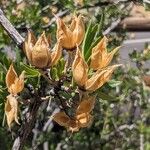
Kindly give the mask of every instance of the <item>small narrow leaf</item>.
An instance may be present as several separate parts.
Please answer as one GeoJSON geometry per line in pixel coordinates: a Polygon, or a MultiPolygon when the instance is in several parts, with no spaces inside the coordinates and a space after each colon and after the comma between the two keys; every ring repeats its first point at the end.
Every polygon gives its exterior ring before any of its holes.
{"type": "Polygon", "coordinates": [[[93,26],[89,36],[87,37],[85,38],[87,38],[86,43],[85,49],[84,50],[84,54],[85,60],[89,60],[88,59],[91,53],[91,49],[90,48],[96,36],[97,31],[98,27],[98,25],[97,23],[94,27],[93,26]]]}
{"type": "Polygon", "coordinates": [[[98,97],[104,100],[109,100],[110,101],[115,99],[115,98],[111,96],[107,93],[107,94],[103,92],[99,91],[98,92],[98,97]]]}
{"type": "Polygon", "coordinates": [[[21,68],[22,66],[22,71],[23,69],[26,73],[26,75],[28,78],[33,77],[39,77],[40,76],[40,72],[36,69],[25,64],[21,63],[20,64],[21,68]]]}
{"type": "Polygon", "coordinates": [[[52,69],[51,67],[50,73],[51,77],[53,80],[57,80],[58,78],[58,71],[54,66],[52,69]]]}
{"type": "Polygon", "coordinates": [[[90,21],[87,28],[83,42],[82,46],[83,52],[84,57],[85,56],[86,50],[87,38],[90,34],[90,32],[92,29],[92,21],[90,21]]]}
{"type": "Polygon", "coordinates": [[[102,38],[100,37],[98,38],[93,42],[88,51],[86,54],[85,58],[87,61],[89,63],[90,58],[92,50],[92,48],[96,46],[100,40],[102,38]],[[88,59],[86,59],[86,58],[87,58],[88,59]]]}
{"type": "Polygon", "coordinates": [[[108,85],[113,88],[114,87],[116,87],[120,85],[121,83],[122,85],[122,81],[118,81],[111,79],[113,80],[108,81],[108,85]]]}
{"type": "Polygon", "coordinates": [[[82,50],[84,58],[86,55],[86,53],[90,53],[88,52],[91,45],[96,35],[98,27],[98,24],[94,25],[93,26],[92,21],[90,21],[90,22],[87,29],[83,43],[82,49],[83,51],[82,50]]]}
{"type": "Polygon", "coordinates": [[[102,10],[101,18],[99,24],[98,23],[98,28],[97,37],[102,36],[102,30],[104,25],[105,17],[105,10],[102,10]]]}

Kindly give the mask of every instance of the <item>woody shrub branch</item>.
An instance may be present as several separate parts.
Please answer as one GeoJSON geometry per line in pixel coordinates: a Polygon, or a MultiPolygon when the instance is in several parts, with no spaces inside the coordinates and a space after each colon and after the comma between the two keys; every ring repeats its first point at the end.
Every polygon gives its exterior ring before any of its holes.
{"type": "MultiPolygon", "coordinates": [[[[12,149],[15,150],[19,150],[23,149],[25,143],[33,128],[35,123],[38,110],[42,102],[42,101],[39,95],[37,93],[33,95],[36,100],[32,103],[29,106],[28,116],[26,113],[25,121],[22,125],[18,133],[18,135],[14,142],[12,149]]],[[[12,40],[16,43],[18,47],[22,49],[23,47],[24,38],[22,37],[10,22],[6,17],[1,9],[0,10],[0,23],[4,29],[8,34],[12,40]]],[[[57,86],[56,84],[51,82],[46,75],[42,74],[42,75],[46,80],[49,84],[53,84],[54,86],[54,91],[56,96],[58,95],[58,90],[62,90],[61,89],[59,86],[60,82],[57,83],[57,86]],[[56,89],[57,87],[57,90],[55,90],[56,89]]]]}
{"type": "MultiPolygon", "coordinates": [[[[37,93],[35,94],[34,95],[35,101],[29,105],[29,109],[28,114],[25,118],[26,121],[23,123],[21,127],[17,137],[14,142],[12,149],[15,150],[19,150],[23,149],[25,143],[34,126],[36,118],[37,113],[40,106],[42,102],[40,97],[37,93]]],[[[0,23],[4,29],[8,34],[12,40],[16,43],[18,47],[22,49],[23,47],[24,38],[23,38],[15,28],[6,17],[1,9],[0,10],[0,23]]]]}
{"type": "Polygon", "coordinates": [[[10,22],[5,16],[2,10],[0,8],[0,23],[4,29],[15,43],[19,46],[18,47],[22,48],[22,45],[24,41],[24,39],[18,32],[10,22]]]}

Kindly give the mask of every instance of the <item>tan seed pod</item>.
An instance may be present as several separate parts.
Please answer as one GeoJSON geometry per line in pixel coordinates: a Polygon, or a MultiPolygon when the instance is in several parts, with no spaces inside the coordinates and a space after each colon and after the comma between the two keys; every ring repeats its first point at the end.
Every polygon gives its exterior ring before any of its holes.
{"type": "Polygon", "coordinates": [[[48,43],[52,40],[50,40],[50,36],[46,37],[45,32],[43,32],[41,36],[40,36],[37,41],[34,35],[30,30],[24,44],[24,50],[29,61],[32,65],[36,67],[41,69],[45,68],[49,68],[51,66],[55,65],[57,63],[61,56],[62,52],[62,48],[59,40],[54,49],[56,49],[56,51],[52,52],[50,50],[50,43],[48,43]]]}
{"type": "Polygon", "coordinates": [[[110,63],[112,61],[113,57],[117,51],[118,51],[120,47],[115,48],[115,49],[110,52],[107,52],[107,43],[108,39],[104,36],[102,40],[100,40],[100,42],[92,49],[91,60],[90,67],[95,70],[101,69],[107,67],[110,63]]]}
{"type": "Polygon", "coordinates": [[[57,39],[60,39],[61,38],[62,43],[62,47],[67,50],[72,50],[76,48],[76,45],[80,45],[83,40],[85,33],[85,29],[84,24],[82,18],[82,17],[80,14],[77,18],[76,15],[72,20],[71,24],[72,25],[68,26],[64,23],[62,19],[58,18],[57,19],[57,39]]]}
{"type": "Polygon", "coordinates": [[[18,119],[18,103],[15,97],[10,94],[11,95],[7,96],[7,99],[5,105],[5,112],[7,120],[7,125],[8,123],[9,128],[11,128],[11,125],[13,121],[14,121],[19,124],[18,119]]]}
{"type": "Polygon", "coordinates": [[[76,83],[80,86],[84,86],[88,78],[88,73],[87,75],[88,71],[88,66],[84,59],[83,58],[80,51],[79,47],[77,47],[77,49],[74,61],[73,62],[72,67],[73,77],[76,83]]]}
{"type": "Polygon", "coordinates": [[[86,90],[90,91],[92,92],[96,90],[102,86],[108,81],[109,81],[111,77],[113,72],[117,67],[122,66],[120,65],[112,65],[114,66],[110,66],[106,68],[95,71],[97,72],[89,79],[88,79],[85,86],[86,90]]]}
{"type": "Polygon", "coordinates": [[[24,72],[25,74],[24,70],[18,78],[18,75],[16,74],[16,70],[15,72],[13,65],[10,65],[9,69],[6,75],[6,83],[9,93],[14,94],[12,95],[16,95],[23,90],[24,86],[24,72]]]}

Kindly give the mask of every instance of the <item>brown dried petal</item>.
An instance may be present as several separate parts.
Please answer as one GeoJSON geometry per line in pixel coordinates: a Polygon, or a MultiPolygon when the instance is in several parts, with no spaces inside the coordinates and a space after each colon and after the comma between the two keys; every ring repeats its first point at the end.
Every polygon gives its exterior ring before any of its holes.
{"type": "Polygon", "coordinates": [[[69,49],[69,50],[74,48],[76,45],[74,45],[73,40],[73,33],[71,31],[64,23],[59,17],[57,20],[57,40],[61,39],[62,45],[63,48],[68,49],[69,49]]]}
{"type": "Polygon", "coordinates": [[[31,53],[35,44],[37,40],[36,37],[35,37],[33,32],[32,31],[28,31],[28,34],[23,45],[23,49],[29,61],[31,62],[31,56],[32,54],[31,53]]]}
{"type": "Polygon", "coordinates": [[[95,96],[88,96],[90,97],[85,98],[87,97],[83,98],[83,99],[80,103],[76,111],[76,113],[77,115],[85,113],[89,113],[93,110],[95,103],[95,96]]]}
{"type": "Polygon", "coordinates": [[[107,53],[107,56],[103,59],[105,59],[103,64],[105,64],[101,67],[99,67],[99,69],[105,67],[109,65],[113,58],[113,57],[120,48],[120,46],[117,47],[113,50],[111,52],[107,53]]]}
{"type": "Polygon", "coordinates": [[[53,117],[53,120],[59,124],[61,126],[68,127],[68,122],[69,124],[70,118],[64,113],[66,112],[60,112],[56,113],[53,117]]]}
{"type": "Polygon", "coordinates": [[[83,127],[81,128],[85,127],[88,127],[91,123],[93,119],[93,117],[88,113],[83,113],[76,116],[77,121],[78,119],[79,127],[83,127]]]}
{"type": "Polygon", "coordinates": [[[14,121],[19,124],[18,119],[18,103],[16,99],[16,98],[11,95],[9,95],[8,97],[7,95],[7,100],[5,104],[5,112],[7,119],[7,123],[9,127],[10,128],[13,121],[14,121]]]}
{"type": "Polygon", "coordinates": [[[89,79],[88,80],[86,83],[86,90],[93,91],[97,90],[99,88],[108,81],[109,81],[110,77],[111,78],[113,71],[118,67],[122,65],[114,65],[109,67],[108,67],[104,69],[97,70],[97,72],[89,79]]]}
{"type": "Polygon", "coordinates": [[[33,49],[34,48],[29,45],[31,44],[28,44],[25,40],[24,47],[25,48],[23,48],[27,58],[29,61],[30,63],[31,61],[32,53],[31,53],[33,49]]]}
{"type": "Polygon", "coordinates": [[[18,78],[18,77],[15,70],[14,69],[13,65],[11,64],[8,71],[6,75],[6,84],[9,91],[10,86],[13,84],[14,84],[16,78],[18,78]]]}
{"type": "Polygon", "coordinates": [[[71,119],[68,123],[68,125],[67,130],[73,132],[71,133],[75,132],[78,132],[80,128],[77,120],[73,119],[71,119]]]}
{"type": "Polygon", "coordinates": [[[76,83],[80,86],[84,86],[86,81],[87,81],[88,77],[88,73],[87,75],[88,70],[88,66],[81,55],[80,49],[77,47],[76,55],[73,63],[72,66],[73,77],[76,83]]]}
{"type": "Polygon", "coordinates": [[[107,42],[108,41],[106,37],[104,36],[100,41],[92,50],[91,60],[90,67],[94,69],[94,70],[98,70],[98,69],[103,68],[101,67],[105,65],[105,61],[104,63],[103,59],[106,59],[107,49],[106,50],[107,42]]]}
{"type": "Polygon", "coordinates": [[[77,45],[75,44],[80,45],[83,40],[85,33],[85,27],[83,22],[82,17],[80,14],[78,17],[75,17],[75,23],[76,21],[75,27],[73,33],[73,41],[74,45],[77,45]]]}
{"type": "Polygon", "coordinates": [[[11,91],[12,92],[10,93],[15,95],[23,90],[24,86],[24,76],[25,72],[23,71],[19,77],[18,79],[17,77],[14,83],[15,84],[12,84],[11,88],[10,86],[11,91]]]}
{"type": "Polygon", "coordinates": [[[75,19],[76,15],[72,20],[70,25],[70,29],[73,33],[74,28],[75,30],[76,23],[75,19]]]}
{"type": "Polygon", "coordinates": [[[33,32],[32,31],[28,31],[27,41],[28,45],[29,43],[33,45],[31,46],[34,46],[37,40],[33,32]]]}
{"type": "Polygon", "coordinates": [[[49,55],[50,51],[49,53],[49,45],[45,35],[45,33],[43,33],[39,38],[34,47],[32,53],[32,59],[31,61],[32,65],[33,65],[38,68],[44,68],[48,67],[49,59],[50,58],[49,55]]]}
{"type": "Polygon", "coordinates": [[[68,131],[75,132],[79,131],[79,129],[78,122],[74,119],[70,119],[69,116],[67,116],[65,112],[58,112],[60,113],[56,113],[53,117],[53,120],[59,124],[61,126],[65,126],[63,127],[67,128],[68,131]]]}
{"type": "Polygon", "coordinates": [[[54,50],[51,55],[51,66],[53,66],[57,64],[57,63],[60,59],[62,55],[62,48],[61,43],[59,40],[58,42],[54,48],[54,50]]]}

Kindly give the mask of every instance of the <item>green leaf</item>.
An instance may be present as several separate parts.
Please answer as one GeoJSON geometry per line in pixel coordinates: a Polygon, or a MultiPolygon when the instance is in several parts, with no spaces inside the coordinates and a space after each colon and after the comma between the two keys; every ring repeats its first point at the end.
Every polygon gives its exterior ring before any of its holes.
{"type": "Polygon", "coordinates": [[[26,80],[26,84],[33,84],[31,85],[35,88],[38,88],[40,86],[40,82],[41,76],[37,76],[35,77],[30,77],[26,80]]]}
{"type": "Polygon", "coordinates": [[[60,95],[63,97],[66,97],[64,98],[69,100],[71,98],[71,94],[69,93],[67,93],[63,91],[59,93],[61,94],[60,95]]]}
{"type": "Polygon", "coordinates": [[[10,68],[8,67],[11,65],[12,61],[9,59],[8,59],[6,55],[3,55],[2,63],[5,64],[6,68],[10,68]]]}
{"type": "Polygon", "coordinates": [[[0,72],[6,73],[7,71],[3,64],[1,62],[0,64],[0,72]]]}
{"type": "Polygon", "coordinates": [[[146,0],[143,2],[143,4],[145,8],[145,10],[149,11],[150,9],[150,1],[146,0]]]}
{"type": "Polygon", "coordinates": [[[6,83],[5,82],[5,77],[6,75],[2,72],[0,72],[0,84],[6,83]]]}
{"type": "Polygon", "coordinates": [[[105,17],[105,10],[103,10],[101,16],[100,23],[99,21],[98,28],[97,37],[102,36],[102,30],[104,25],[105,17]]]}
{"type": "Polygon", "coordinates": [[[91,47],[90,47],[88,52],[87,55],[88,59],[87,62],[91,61],[90,60],[91,52],[92,52],[92,48],[96,46],[100,40],[102,38],[100,37],[96,39],[95,42],[92,43],[91,47]]]}
{"type": "Polygon", "coordinates": [[[64,70],[65,64],[65,60],[62,58],[55,67],[56,67],[57,71],[57,76],[60,77],[62,76],[64,70]]]}
{"type": "Polygon", "coordinates": [[[22,58],[21,60],[21,56],[20,49],[19,48],[15,48],[16,56],[16,61],[17,63],[21,62],[22,58]]]}
{"type": "Polygon", "coordinates": [[[99,98],[100,98],[104,100],[115,101],[117,99],[115,98],[112,96],[111,96],[107,93],[108,94],[101,92],[103,91],[98,91],[97,93],[99,98]]]}
{"type": "Polygon", "coordinates": [[[24,70],[25,71],[28,78],[29,78],[32,77],[30,78],[35,77],[39,77],[41,74],[38,70],[32,67],[31,67],[28,65],[21,63],[20,64],[22,71],[24,70]]]}
{"type": "Polygon", "coordinates": [[[110,80],[109,82],[108,80],[108,85],[113,88],[114,87],[116,87],[120,85],[121,83],[122,85],[122,81],[110,80]]]}
{"type": "Polygon", "coordinates": [[[50,73],[51,77],[53,80],[57,80],[59,78],[58,75],[58,71],[54,66],[52,69],[51,67],[50,73]]]}
{"type": "Polygon", "coordinates": [[[86,53],[87,41],[88,36],[89,38],[90,32],[92,29],[92,21],[90,21],[87,28],[83,42],[82,47],[84,57],[86,53]]]}
{"type": "Polygon", "coordinates": [[[86,61],[89,61],[89,56],[90,58],[92,48],[98,43],[102,35],[102,31],[104,24],[105,14],[104,16],[104,12],[103,10],[99,24],[95,24],[95,25],[91,22],[93,21],[90,21],[87,29],[83,43],[82,49],[83,51],[83,55],[86,61]]]}
{"type": "Polygon", "coordinates": [[[90,22],[87,29],[83,43],[82,49],[83,51],[83,55],[85,58],[85,60],[88,60],[89,56],[90,56],[91,52],[89,48],[91,47],[91,45],[95,38],[97,32],[98,26],[98,24],[94,25],[93,25],[91,21],[90,22]]]}

